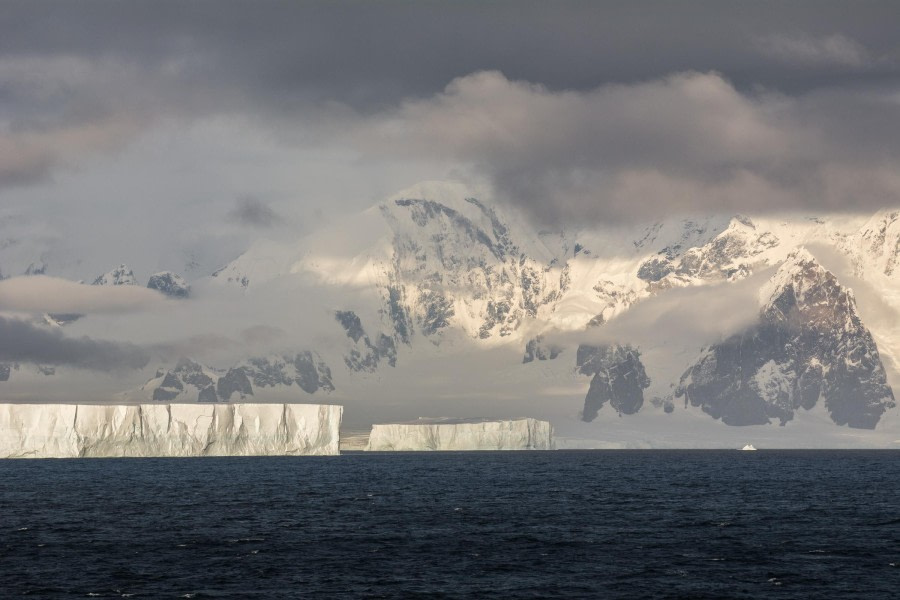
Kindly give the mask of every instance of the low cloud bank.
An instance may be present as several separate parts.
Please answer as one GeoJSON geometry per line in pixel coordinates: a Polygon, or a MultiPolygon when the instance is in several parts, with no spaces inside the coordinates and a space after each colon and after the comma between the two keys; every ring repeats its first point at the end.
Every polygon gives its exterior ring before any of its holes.
{"type": "Polygon", "coordinates": [[[90,286],[64,279],[46,276],[21,276],[0,281],[0,310],[33,313],[95,314],[100,313],[114,314],[141,311],[161,306],[168,300],[156,291],[137,286],[90,286]]]}
{"type": "Polygon", "coordinates": [[[103,371],[111,371],[143,368],[149,363],[150,355],[148,351],[137,345],[125,343],[92,339],[87,337],[71,338],[64,336],[61,331],[38,327],[25,321],[0,316],[0,361],[36,363],[47,365],[61,365],[84,369],[103,371]]]}

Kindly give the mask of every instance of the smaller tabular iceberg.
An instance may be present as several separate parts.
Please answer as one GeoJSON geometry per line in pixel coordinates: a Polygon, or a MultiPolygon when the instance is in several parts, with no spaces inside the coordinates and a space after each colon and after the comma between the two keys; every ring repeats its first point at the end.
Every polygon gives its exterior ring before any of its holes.
{"type": "Polygon", "coordinates": [[[366,450],[371,451],[458,451],[481,450],[554,450],[552,427],[549,422],[530,418],[503,420],[469,420],[444,418],[432,419],[421,418],[412,422],[373,425],[366,450]]]}
{"type": "Polygon", "coordinates": [[[211,404],[74,405],[60,404],[0,404],[0,458],[143,457],[287,455],[339,455],[339,433],[343,407],[332,405],[283,404],[211,404]]]}

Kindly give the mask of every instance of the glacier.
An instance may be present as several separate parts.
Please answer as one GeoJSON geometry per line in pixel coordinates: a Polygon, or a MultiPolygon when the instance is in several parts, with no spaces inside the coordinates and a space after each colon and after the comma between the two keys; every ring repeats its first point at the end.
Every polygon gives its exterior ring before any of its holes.
{"type": "Polygon", "coordinates": [[[339,435],[343,408],[339,405],[234,403],[230,404],[26,404],[0,403],[0,458],[147,457],[294,455],[339,455],[339,435]]]}
{"type": "Polygon", "coordinates": [[[460,451],[483,450],[555,450],[552,425],[548,422],[532,418],[521,418],[505,420],[437,418],[433,419],[421,418],[410,422],[373,425],[366,450],[371,451],[460,451]]]}

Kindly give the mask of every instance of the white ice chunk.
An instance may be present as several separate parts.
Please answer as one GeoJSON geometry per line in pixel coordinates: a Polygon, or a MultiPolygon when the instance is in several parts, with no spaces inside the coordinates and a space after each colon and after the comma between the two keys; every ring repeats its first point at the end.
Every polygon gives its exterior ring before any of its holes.
{"type": "Polygon", "coordinates": [[[373,425],[366,450],[371,451],[423,451],[434,450],[451,451],[474,450],[554,450],[553,431],[549,422],[530,418],[519,418],[506,420],[419,419],[411,422],[373,425]]]}

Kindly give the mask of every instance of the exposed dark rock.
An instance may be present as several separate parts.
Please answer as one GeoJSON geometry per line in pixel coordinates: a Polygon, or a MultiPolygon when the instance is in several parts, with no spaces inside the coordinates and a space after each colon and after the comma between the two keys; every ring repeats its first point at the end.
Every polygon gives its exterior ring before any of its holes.
{"type": "Polygon", "coordinates": [[[308,393],[312,394],[319,389],[330,391],[334,390],[330,370],[324,362],[319,359],[311,352],[306,351],[297,354],[294,358],[293,363],[297,374],[295,380],[298,386],[308,393]]]}
{"type": "Polygon", "coordinates": [[[200,389],[204,388],[214,382],[210,376],[203,372],[203,368],[199,364],[188,359],[181,359],[175,367],[174,372],[185,384],[191,385],[200,389]]]}
{"type": "Polygon", "coordinates": [[[608,402],[620,414],[632,414],[639,411],[644,401],[643,392],[651,382],[640,359],[640,353],[632,347],[618,345],[596,346],[580,345],[577,351],[577,365],[580,373],[593,376],[585,401],[582,417],[583,421],[591,421],[596,418],[600,409],[608,402]]]}
{"type": "Polygon", "coordinates": [[[641,264],[638,271],[637,276],[641,279],[650,282],[657,282],[674,271],[671,264],[671,260],[666,258],[654,257],[641,264]]]}
{"type": "Polygon", "coordinates": [[[352,311],[336,311],[336,318],[345,330],[346,334],[356,344],[345,357],[345,363],[351,370],[374,372],[381,361],[386,360],[390,366],[395,367],[397,354],[394,339],[384,334],[379,334],[374,344],[366,333],[358,316],[352,311]]]}
{"type": "Polygon", "coordinates": [[[286,368],[286,364],[284,359],[271,360],[266,358],[251,358],[248,362],[250,368],[246,368],[252,381],[252,384],[258,387],[273,387],[281,385],[290,386],[293,382],[292,374],[286,368]]]}
{"type": "Polygon", "coordinates": [[[211,384],[201,390],[198,395],[198,402],[216,402],[219,400],[214,386],[211,384]]]}
{"type": "Polygon", "coordinates": [[[432,335],[436,333],[441,329],[448,327],[450,324],[450,320],[454,315],[453,303],[438,292],[427,291],[422,295],[421,300],[425,307],[425,314],[423,318],[421,330],[424,335],[432,335]]]}
{"type": "MultiPolygon", "coordinates": [[[[490,337],[494,328],[505,323],[512,307],[508,301],[498,301],[490,300],[487,305],[485,319],[479,331],[479,337],[483,339],[490,337]]],[[[504,335],[504,331],[501,327],[500,335],[504,335]]],[[[510,334],[507,329],[505,335],[510,334]]]]}
{"type": "Polygon", "coordinates": [[[396,286],[390,286],[388,289],[388,309],[398,339],[405,344],[409,344],[412,330],[410,317],[404,304],[402,290],[396,286]]]}
{"type": "Polygon", "coordinates": [[[151,276],[148,282],[147,287],[158,291],[172,298],[187,298],[190,294],[190,287],[184,279],[178,275],[169,271],[164,271],[151,276]]]}
{"type": "Polygon", "coordinates": [[[529,363],[535,360],[543,361],[557,359],[563,348],[553,344],[546,345],[542,336],[537,336],[527,342],[522,362],[529,363]]]}
{"type": "Polygon", "coordinates": [[[124,264],[104,274],[97,277],[94,281],[92,285],[137,285],[137,281],[132,270],[124,264]]]}
{"type": "Polygon", "coordinates": [[[676,393],[714,417],[730,425],[764,424],[775,418],[783,425],[793,419],[798,408],[810,409],[821,399],[835,424],[859,428],[874,428],[884,411],[895,404],[875,342],[859,317],[852,293],[840,285],[834,275],[820,266],[808,252],[801,250],[791,256],[772,279],[770,296],[761,311],[758,324],[707,349],[696,363],[685,372],[676,393]]]}
{"type": "Polygon", "coordinates": [[[247,375],[245,368],[242,367],[230,368],[225,375],[219,378],[216,387],[216,391],[218,398],[225,401],[229,401],[234,393],[237,393],[241,399],[254,395],[250,380],[247,375]]]}
{"type": "Polygon", "coordinates": [[[359,317],[352,311],[335,311],[335,319],[340,323],[345,330],[348,337],[357,343],[365,334],[359,317]]]}
{"type": "Polygon", "coordinates": [[[153,400],[169,401],[179,397],[192,398],[188,393],[193,389],[197,390],[199,402],[231,401],[235,393],[242,399],[255,395],[254,387],[261,388],[282,386],[289,387],[295,384],[306,392],[312,394],[319,390],[334,391],[331,371],[318,354],[308,351],[291,355],[265,358],[259,357],[250,359],[244,364],[230,368],[225,374],[220,376],[188,359],[183,359],[170,371],[158,370],[156,379],[163,378],[152,391],[153,400]]]}
{"type": "Polygon", "coordinates": [[[152,400],[156,401],[169,401],[174,399],[183,391],[184,386],[176,374],[170,371],[166,373],[165,377],[158,387],[153,390],[152,400]]]}

